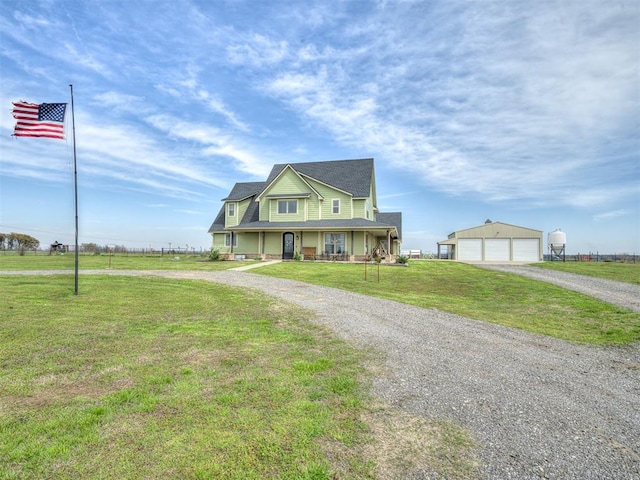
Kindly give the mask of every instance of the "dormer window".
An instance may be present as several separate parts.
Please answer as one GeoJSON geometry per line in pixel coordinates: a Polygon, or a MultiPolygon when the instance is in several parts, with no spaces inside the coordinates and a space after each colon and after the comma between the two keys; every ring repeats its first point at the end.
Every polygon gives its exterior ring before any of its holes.
{"type": "Polygon", "coordinates": [[[234,203],[229,203],[228,206],[228,216],[230,217],[234,217],[235,215],[235,208],[236,204],[234,203]]]}
{"type": "Polygon", "coordinates": [[[332,202],[332,213],[335,214],[339,214],[340,212],[340,199],[333,199],[332,202]]]}
{"type": "Polygon", "coordinates": [[[278,214],[297,214],[297,200],[278,200],[278,214]]]}

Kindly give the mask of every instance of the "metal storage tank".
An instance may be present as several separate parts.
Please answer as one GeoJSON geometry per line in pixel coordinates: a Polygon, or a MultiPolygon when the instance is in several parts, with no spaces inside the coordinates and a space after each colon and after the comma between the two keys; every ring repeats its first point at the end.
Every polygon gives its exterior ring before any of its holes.
{"type": "Polygon", "coordinates": [[[564,262],[565,249],[566,247],[566,234],[559,229],[556,229],[555,231],[548,234],[548,245],[550,250],[551,256],[551,261],[555,256],[559,258],[561,254],[564,262]]]}

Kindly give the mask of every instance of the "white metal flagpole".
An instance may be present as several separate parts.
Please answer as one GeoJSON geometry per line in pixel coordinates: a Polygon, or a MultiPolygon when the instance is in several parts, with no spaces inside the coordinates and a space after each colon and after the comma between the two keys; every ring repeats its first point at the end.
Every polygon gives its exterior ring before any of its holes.
{"type": "Polygon", "coordinates": [[[79,258],[78,235],[78,198],[77,175],[76,147],[75,124],[73,90],[73,85],[70,83],[71,100],[72,122],[73,149],[74,163],[74,193],[75,215],[75,285],[74,294],[78,296],[78,280],[79,258]]]}

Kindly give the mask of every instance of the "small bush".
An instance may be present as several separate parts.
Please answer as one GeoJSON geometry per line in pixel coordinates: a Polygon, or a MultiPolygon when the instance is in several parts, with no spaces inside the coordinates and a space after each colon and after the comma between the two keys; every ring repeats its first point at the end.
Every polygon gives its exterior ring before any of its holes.
{"type": "Polygon", "coordinates": [[[209,255],[209,260],[212,261],[217,261],[221,260],[220,253],[218,249],[212,249],[209,255]]]}
{"type": "Polygon", "coordinates": [[[402,264],[407,264],[409,259],[408,258],[407,256],[401,255],[397,258],[397,263],[402,264]]]}

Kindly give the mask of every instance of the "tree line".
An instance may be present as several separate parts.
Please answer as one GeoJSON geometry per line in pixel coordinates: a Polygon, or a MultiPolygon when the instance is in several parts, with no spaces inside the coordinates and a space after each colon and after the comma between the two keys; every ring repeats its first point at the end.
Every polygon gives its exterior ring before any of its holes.
{"type": "Polygon", "coordinates": [[[40,245],[40,241],[30,235],[12,232],[10,233],[4,233],[0,232],[0,250],[8,250],[23,251],[31,249],[37,249],[40,245]]]}

